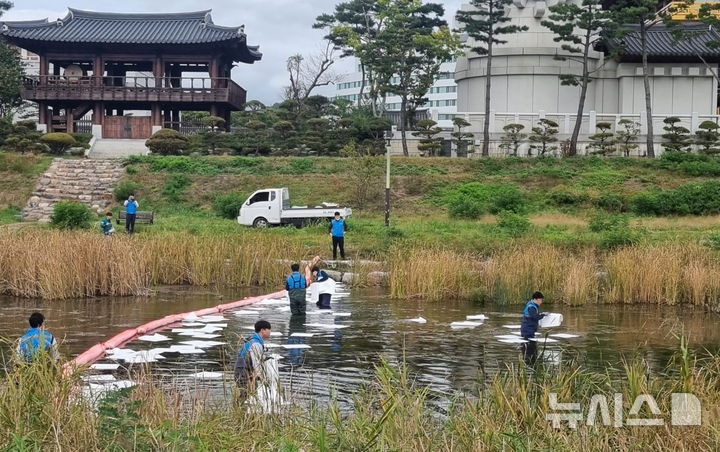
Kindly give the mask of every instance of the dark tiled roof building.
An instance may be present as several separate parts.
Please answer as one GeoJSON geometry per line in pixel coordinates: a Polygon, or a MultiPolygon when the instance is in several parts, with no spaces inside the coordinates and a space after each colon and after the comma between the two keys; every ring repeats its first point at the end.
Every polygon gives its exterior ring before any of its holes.
{"type": "Polygon", "coordinates": [[[248,46],[243,27],[227,27],[214,24],[209,10],[193,12],[156,14],[91,12],[70,8],[66,17],[52,21],[46,19],[21,22],[0,22],[0,36],[13,45],[37,53],[40,57],[40,75],[26,80],[24,98],[38,102],[41,124],[47,130],[76,131],[79,122],[92,110],[92,133],[108,138],[143,138],[162,126],[179,127],[181,110],[205,110],[229,120],[230,111],[243,108],[246,92],[230,79],[231,69],[237,63],[254,63],[262,58],[257,46],[248,46]],[[148,116],[123,114],[127,110],[150,112],[148,116]]]}

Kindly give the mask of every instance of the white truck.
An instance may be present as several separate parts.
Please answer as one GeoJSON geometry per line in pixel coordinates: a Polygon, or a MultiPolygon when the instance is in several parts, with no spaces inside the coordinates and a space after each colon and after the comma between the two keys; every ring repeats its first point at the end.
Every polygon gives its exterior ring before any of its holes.
{"type": "Polygon", "coordinates": [[[269,188],[256,191],[246,200],[240,210],[237,219],[239,224],[259,228],[263,228],[273,225],[281,225],[292,224],[298,226],[305,224],[333,218],[335,212],[340,212],[341,216],[347,218],[353,213],[350,207],[329,203],[314,207],[290,205],[289,193],[287,188],[269,188]]]}

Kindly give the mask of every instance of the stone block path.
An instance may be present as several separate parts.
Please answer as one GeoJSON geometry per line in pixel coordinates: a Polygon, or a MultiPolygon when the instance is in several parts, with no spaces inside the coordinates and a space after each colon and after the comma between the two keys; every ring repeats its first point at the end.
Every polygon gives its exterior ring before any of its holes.
{"type": "Polygon", "coordinates": [[[113,200],[113,188],[124,172],[122,160],[106,159],[71,159],[55,158],[49,168],[40,178],[31,198],[22,212],[24,221],[32,221],[49,222],[53,211],[53,206],[57,201],[70,200],[80,201],[88,205],[93,211],[102,212],[113,200]]]}

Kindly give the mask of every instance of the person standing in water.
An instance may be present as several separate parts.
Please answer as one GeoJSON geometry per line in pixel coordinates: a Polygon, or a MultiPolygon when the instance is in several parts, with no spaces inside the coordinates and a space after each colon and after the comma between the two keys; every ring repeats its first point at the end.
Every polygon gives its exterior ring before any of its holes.
{"type": "Polygon", "coordinates": [[[38,356],[42,354],[46,354],[54,360],[59,360],[59,354],[57,348],[57,342],[54,337],[50,332],[46,331],[43,325],[45,318],[40,312],[35,312],[30,315],[29,320],[30,328],[19,338],[16,350],[16,356],[18,361],[31,362],[38,356]]]}
{"type": "Polygon", "coordinates": [[[291,312],[293,316],[304,316],[306,311],[306,294],[307,282],[306,277],[299,273],[300,265],[296,263],[291,265],[292,273],[287,277],[285,287],[288,292],[291,312]]]}
{"type": "Polygon", "coordinates": [[[234,378],[240,390],[243,397],[246,397],[255,391],[259,382],[267,385],[267,379],[264,366],[267,359],[266,353],[265,340],[269,339],[271,335],[271,325],[268,321],[260,320],[255,323],[254,327],[255,333],[243,344],[238,353],[234,370],[234,378]]]}
{"type": "Polygon", "coordinates": [[[311,262],[306,266],[305,271],[306,281],[313,281],[310,286],[311,294],[311,300],[316,302],[316,306],[320,309],[331,309],[331,300],[332,296],[335,292],[335,282],[325,271],[320,269],[317,265],[320,259],[320,256],[315,256],[311,262]]]}
{"type": "Polygon", "coordinates": [[[536,355],[536,348],[535,335],[539,326],[539,321],[546,315],[540,313],[540,306],[542,305],[544,296],[541,292],[537,291],[532,294],[531,298],[526,304],[523,311],[523,316],[521,326],[521,337],[527,342],[522,344],[522,349],[524,357],[532,363],[535,359],[536,355]]]}

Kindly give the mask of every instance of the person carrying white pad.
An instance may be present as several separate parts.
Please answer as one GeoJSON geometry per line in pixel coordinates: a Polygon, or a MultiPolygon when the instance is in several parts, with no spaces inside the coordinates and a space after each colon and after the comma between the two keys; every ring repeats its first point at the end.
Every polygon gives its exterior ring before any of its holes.
{"type": "Polygon", "coordinates": [[[315,301],[316,305],[319,309],[331,309],[331,299],[335,292],[336,283],[325,271],[318,268],[316,264],[320,261],[320,256],[315,256],[309,265],[307,265],[305,269],[305,277],[308,282],[312,281],[310,287],[311,301],[315,301]]]}

